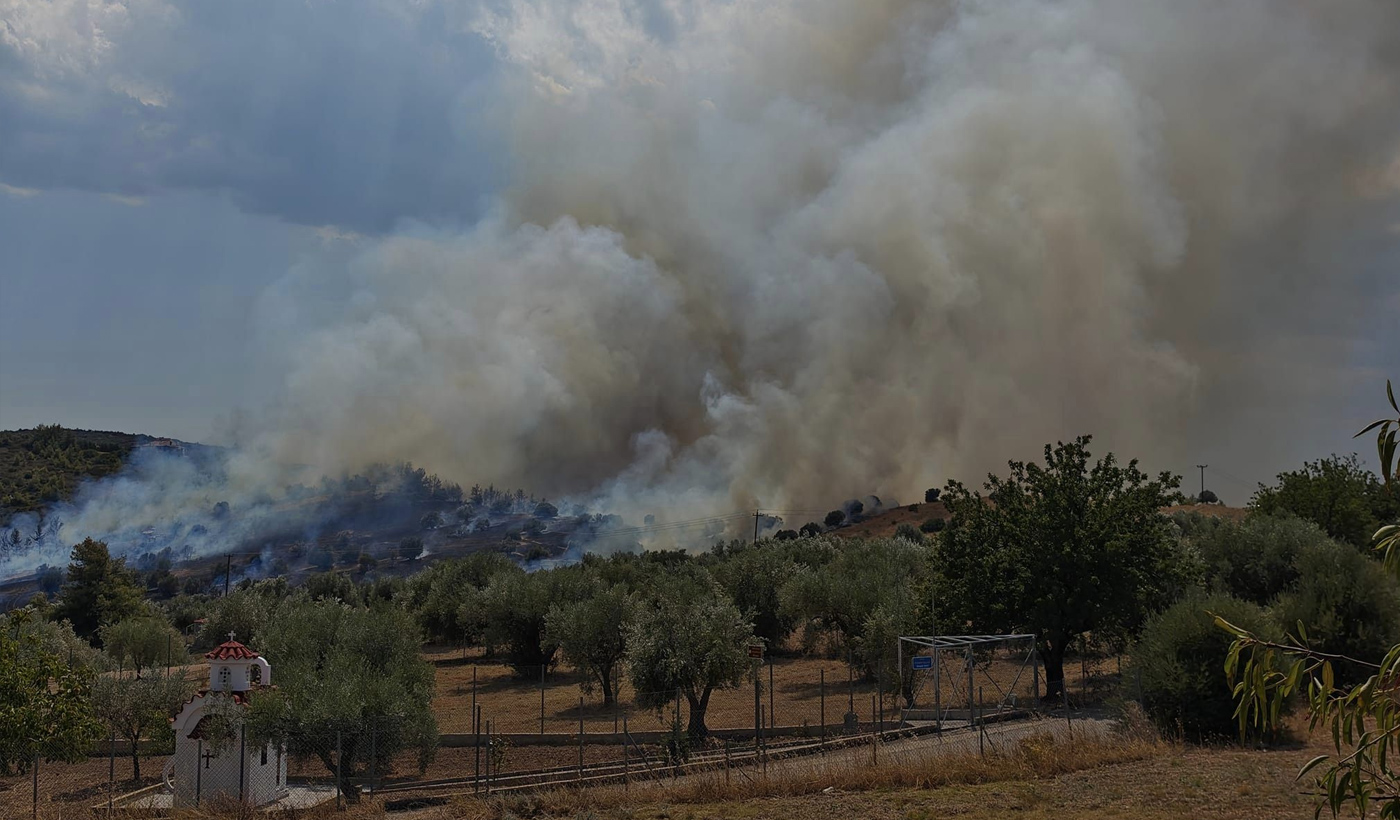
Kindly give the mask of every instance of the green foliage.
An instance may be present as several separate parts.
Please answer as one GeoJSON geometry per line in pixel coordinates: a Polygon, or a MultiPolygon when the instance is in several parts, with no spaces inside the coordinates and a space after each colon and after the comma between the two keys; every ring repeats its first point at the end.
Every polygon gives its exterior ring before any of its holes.
{"type": "Polygon", "coordinates": [[[8,614],[0,623],[0,774],[25,773],[36,757],[51,761],[75,762],[84,758],[100,733],[100,725],[92,714],[90,699],[91,674],[81,668],[67,665],[62,656],[45,646],[34,633],[26,633],[25,626],[34,615],[24,609],[8,614]]]}
{"type": "Polygon", "coordinates": [[[479,552],[460,559],[452,559],[435,564],[408,579],[405,591],[405,604],[427,636],[434,640],[451,642],[480,641],[483,624],[477,616],[480,608],[466,604],[481,592],[495,575],[521,573],[520,569],[506,557],[497,553],[479,552]]]}
{"type": "Polygon", "coordinates": [[[16,513],[37,511],[54,503],[70,499],[83,479],[106,477],[120,470],[127,456],[140,437],[130,434],[65,429],[57,425],[41,425],[33,429],[0,432],[0,523],[7,522],[16,513]]]}
{"type": "Polygon", "coordinates": [[[1164,472],[1154,481],[1138,469],[1136,460],[1121,466],[1111,453],[1091,465],[1088,436],[1071,443],[1045,447],[1045,466],[1011,461],[1009,477],[988,476],[986,497],[952,481],[942,496],[951,517],[939,554],[947,583],[939,598],[950,602],[953,615],[976,633],[1035,632],[1046,671],[1048,697],[1057,694],[1063,681],[1063,658],[1071,643],[1087,631],[1109,638],[1134,634],[1148,614],[1179,598],[1189,581],[1189,565],[1172,535],[1169,521],[1159,513],[1180,480],[1164,472]]]}
{"type": "Polygon", "coordinates": [[[93,684],[92,699],[95,715],[118,737],[130,742],[133,781],[141,778],[138,741],[143,738],[161,741],[173,740],[169,719],[177,714],[184,703],[194,694],[195,685],[177,674],[164,675],[152,675],[142,678],[109,675],[98,678],[93,684]]]}
{"type": "Polygon", "coordinates": [[[917,544],[923,543],[924,537],[921,531],[910,524],[906,523],[901,523],[896,527],[895,537],[904,539],[917,544]]]}
{"type": "Polygon", "coordinates": [[[946,521],[941,518],[928,518],[920,526],[920,531],[924,533],[938,533],[943,531],[946,526],[946,521]]]}
{"type": "Polygon", "coordinates": [[[754,627],[755,634],[771,647],[781,646],[796,625],[796,619],[791,612],[782,608],[779,591],[797,573],[797,564],[793,559],[789,548],[768,543],[758,546],[742,544],[706,556],[705,564],[715,579],[754,627]]]}
{"type": "Polygon", "coordinates": [[[485,624],[484,637],[488,644],[502,648],[507,661],[519,675],[538,675],[539,667],[554,664],[557,644],[546,639],[546,619],[552,606],[569,604],[587,598],[588,582],[585,568],[576,566],[526,574],[522,572],[495,574],[479,595],[468,600],[459,616],[465,621],[485,624]]]}
{"type": "Polygon", "coordinates": [[[249,736],[261,741],[284,742],[292,756],[315,757],[332,773],[339,763],[347,794],[356,794],[350,781],[363,775],[368,761],[373,727],[373,743],[381,761],[404,749],[417,749],[425,767],[435,747],[437,730],[430,705],[433,693],[434,670],[419,654],[419,634],[409,614],[386,604],[370,608],[352,607],[332,602],[295,598],[283,604],[256,637],[254,647],[276,661],[276,687],[254,691],[247,719],[249,736]],[[340,738],[340,757],[336,760],[337,734],[340,738]]]}
{"type": "MultiPolygon", "coordinates": [[[[1282,595],[1273,607],[1277,623],[1290,632],[1299,621],[1304,625],[1312,648],[1323,653],[1358,659],[1382,658],[1390,647],[1400,642],[1400,590],[1380,564],[1348,546],[1330,541],[1303,548],[1295,562],[1298,579],[1292,589],[1282,595]]],[[[1371,668],[1362,663],[1338,659],[1334,664],[1339,684],[1358,683],[1370,674],[1371,668]]]]}
{"type": "Polygon", "coordinates": [[[400,541],[398,548],[399,557],[405,560],[411,560],[415,559],[422,553],[423,547],[423,539],[416,537],[406,537],[400,541]]]}
{"type": "Polygon", "coordinates": [[[344,574],[336,572],[324,572],[313,574],[306,579],[304,588],[308,596],[315,600],[329,600],[353,603],[359,601],[360,593],[353,580],[344,574]]]}
{"type": "Polygon", "coordinates": [[[846,515],[844,511],[840,510],[832,510],[825,516],[824,523],[826,527],[833,528],[841,526],[846,521],[846,515]]]}
{"type": "Polygon", "coordinates": [[[1273,515],[1289,514],[1312,521],[1333,537],[1363,549],[1367,549],[1380,522],[1393,520],[1400,515],[1400,500],[1387,493],[1375,475],[1361,466],[1356,456],[1334,457],[1305,463],[1302,469],[1278,474],[1276,486],[1260,486],[1250,504],[1255,511],[1273,515]]]}
{"type": "Polygon", "coordinates": [[[1186,525],[1193,534],[1185,536],[1201,559],[1207,584],[1212,588],[1260,605],[1267,605],[1297,581],[1299,573],[1296,560],[1303,551],[1335,543],[1317,525],[1299,518],[1270,516],[1255,513],[1238,523],[1196,516],[1207,521],[1187,521],[1186,525]]]}
{"type": "Polygon", "coordinates": [[[144,613],[143,592],[123,560],[111,558],[106,543],[89,538],[73,547],[67,578],[53,612],[53,618],[69,621],[78,635],[92,640],[102,626],[144,613]]]}
{"type": "Polygon", "coordinates": [[[639,607],[628,636],[627,649],[631,679],[639,705],[660,709],[672,702],[678,692],[689,704],[688,735],[697,740],[707,736],[706,712],[713,690],[738,686],[750,665],[745,648],[756,640],[751,625],[717,585],[698,586],[685,581],[676,585],[677,594],[656,595],[639,607]]]}
{"type": "Polygon", "coordinates": [[[172,665],[184,663],[185,651],[183,638],[161,616],[142,616],[128,619],[102,627],[100,631],[105,652],[111,660],[110,666],[133,670],[139,679],[143,671],[165,663],[172,665]]]}
{"type": "Polygon", "coordinates": [[[1219,593],[1210,596],[1190,595],[1149,620],[1131,651],[1130,676],[1139,685],[1143,708],[1165,733],[1196,740],[1226,737],[1237,730],[1232,690],[1220,660],[1227,654],[1232,638],[1214,625],[1216,615],[1266,635],[1273,631],[1262,607],[1219,593]]]}
{"type": "Polygon", "coordinates": [[[586,675],[584,691],[590,693],[595,683],[601,691],[604,706],[610,706],[615,702],[616,690],[626,649],[626,635],[636,608],[636,597],[623,586],[606,586],[594,580],[590,593],[576,601],[554,604],[547,613],[543,643],[557,645],[567,661],[586,675]]]}
{"type": "MultiPolygon", "coordinates": [[[[1319,755],[1302,767],[1297,779],[1309,778],[1319,800],[1318,814],[1325,805],[1335,816],[1350,804],[1363,817],[1374,803],[1382,817],[1400,818],[1400,785],[1391,762],[1400,751],[1400,644],[1392,645],[1380,659],[1343,657],[1316,647],[1305,624],[1281,641],[1273,641],[1225,618],[1217,618],[1217,624],[1234,638],[1224,664],[1238,702],[1236,715],[1242,735],[1248,728],[1272,728],[1278,725],[1289,697],[1305,692],[1312,729],[1325,725],[1330,730],[1336,755],[1319,755]],[[1371,676],[1350,687],[1338,681],[1338,663],[1364,669],[1371,676]]],[[[1377,446],[1386,493],[1394,493],[1396,477],[1396,431],[1400,429],[1400,413],[1391,384],[1387,381],[1387,400],[1398,417],[1380,419],[1356,435],[1379,428],[1377,446]]],[[[1374,547],[1388,571],[1400,575],[1400,522],[1380,527],[1373,535],[1374,547]]],[[[1318,599],[1327,597],[1325,587],[1318,599]]]]}
{"type": "Polygon", "coordinates": [[[827,538],[815,542],[829,554],[825,562],[802,566],[780,592],[785,612],[805,624],[809,645],[820,635],[834,641],[841,657],[853,661],[866,677],[874,677],[893,644],[885,646],[868,639],[866,628],[882,605],[905,606],[915,610],[929,597],[921,591],[927,588],[931,554],[927,546],[902,539],[861,539],[843,540],[827,538]]]}

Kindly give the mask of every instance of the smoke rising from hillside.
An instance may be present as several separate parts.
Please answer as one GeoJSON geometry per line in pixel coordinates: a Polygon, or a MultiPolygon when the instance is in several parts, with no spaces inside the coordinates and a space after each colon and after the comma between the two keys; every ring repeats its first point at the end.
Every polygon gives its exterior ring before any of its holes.
{"type": "MultiPolygon", "coordinates": [[[[1400,8],[1390,2],[1033,0],[949,3],[821,0],[730,3],[514,0],[475,21],[505,66],[497,107],[483,111],[512,145],[511,185],[492,215],[466,233],[416,228],[358,244],[349,266],[299,267],[265,297],[261,332],[288,357],[285,399],[248,443],[278,461],[337,469],[406,457],[457,480],[485,480],[601,502],[612,509],[687,512],[824,503],[867,492],[904,493],[1033,454],[1045,441],[1093,431],[1103,446],[1161,461],[1276,375],[1281,363],[1254,341],[1291,323],[1323,337],[1376,289],[1359,268],[1318,261],[1353,238],[1380,233],[1398,187],[1383,176],[1399,152],[1400,8]]],[[[1289,366],[1301,373],[1327,359],[1293,349],[1289,366]]]]}

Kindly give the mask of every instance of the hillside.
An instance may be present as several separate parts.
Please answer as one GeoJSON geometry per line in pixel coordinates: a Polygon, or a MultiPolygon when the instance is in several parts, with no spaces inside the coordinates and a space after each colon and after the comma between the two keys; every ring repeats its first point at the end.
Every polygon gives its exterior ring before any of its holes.
{"type": "Polygon", "coordinates": [[[104,477],[120,470],[131,451],[140,444],[154,440],[148,436],[115,432],[66,429],[56,425],[45,425],[30,429],[0,431],[0,524],[6,523],[17,513],[37,511],[50,504],[69,499],[83,479],[104,477]]]}

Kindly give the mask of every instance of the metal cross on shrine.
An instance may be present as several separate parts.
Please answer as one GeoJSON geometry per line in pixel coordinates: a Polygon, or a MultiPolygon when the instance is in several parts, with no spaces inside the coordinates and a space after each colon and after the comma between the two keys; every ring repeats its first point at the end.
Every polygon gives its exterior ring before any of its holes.
{"type": "Polygon", "coordinates": [[[210,766],[210,762],[216,755],[210,751],[206,751],[201,754],[201,757],[204,761],[204,768],[207,770],[210,766]]]}

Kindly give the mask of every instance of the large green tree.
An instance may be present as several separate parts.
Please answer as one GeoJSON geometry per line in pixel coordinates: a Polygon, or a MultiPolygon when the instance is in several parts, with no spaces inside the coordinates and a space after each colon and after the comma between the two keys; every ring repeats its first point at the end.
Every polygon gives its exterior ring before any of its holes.
{"type": "Polygon", "coordinates": [[[751,545],[739,542],[716,548],[705,560],[715,578],[745,615],[753,621],[755,633],[771,647],[779,647],[784,643],[796,624],[795,616],[781,606],[780,590],[797,572],[797,565],[780,541],[768,540],[759,545],[751,545]]]}
{"type": "Polygon", "coordinates": [[[1012,461],[1008,477],[988,476],[984,494],[950,481],[942,497],[951,517],[940,547],[940,562],[946,586],[939,595],[956,618],[975,633],[1020,632],[1035,633],[1047,680],[1047,697],[1058,694],[1063,684],[1063,659],[1072,642],[1088,631],[1107,636],[1132,634],[1149,614],[1180,596],[1186,585],[1186,566],[1168,520],[1159,512],[1179,485],[1179,478],[1164,472],[1154,480],[1140,470],[1134,460],[1122,466],[1111,453],[1093,462],[1087,437],[1045,448],[1045,465],[1012,461]]]}
{"type": "Polygon", "coordinates": [[[585,675],[584,692],[590,692],[595,684],[601,692],[604,707],[614,705],[622,665],[626,652],[626,635],[636,609],[636,597],[624,586],[608,586],[598,583],[587,596],[576,601],[557,604],[551,608],[546,618],[545,643],[557,645],[566,660],[585,675]]]}
{"type": "Polygon", "coordinates": [[[1251,501],[1251,508],[1270,515],[1289,514],[1314,522],[1330,535],[1361,549],[1369,548],[1371,537],[1382,521],[1393,520],[1400,511],[1400,500],[1386,492],[1375,474],[1361,466],[1355,454],[1344,457],[1333,456],[1304,464],[1300,470],[1279,473],[1276,486],[1261,485],[1251,501]]]}
{"type": "Polygon", "coordinates": [[[506,557],[498,553],[482,552],[458,559],[451,559],[437,563],[411,577],[405,591],[405,605],[413,614],[428,638],[447,642],[480,641],[483,625],[475,616],[477,609],[465,605],[481,593],[495,575],[521,573],[520,569],[506,557]]]}
{"type": "Polygon", "coordinates": [[[587,597],[588,577],[586,568],[574,566],[532,573],[500,573],[494,576],[482,592],[464,604],[461,618],[465,621],[477,620],[485,625],[484,636],[489,644],[503,649],[506,660],[519,675],[537,675],[541,666],[553,666],[558,646],[546,633],[546,619],[552,607],[582,600],[587,597]]]}
{"type": "Polygon", "coordinates": [[[83,759],[100,735],[101,727],[93,714],[90,699],[91,674],[85,668],[69,666],[61,655],[44,644],[36,633],[24,629],[34,614],[26,610],[18,610],[0,619],[0,773],[25,772],[36,758],[73,762],[83,759]]]}
{"type": "Polygon", "coordinates": [[[168,739],[171,735],[170,719],[178,713],[183,703],[194,693],[194,683],[186,681],[180,674],[158,674],[140,678],[110,675],[98,678],[94,683],[92,693],[94,711],[116,736],[129,742],[133,781],[141,778],[140,768],[139,741],[144,738],[150,740],[168,739]]]}
{"type": "Polygon", "coordinates": [[[156,616],[130,618],[104,626],[100,630],[105,652],[117,668],[134,670],[136,678],[140,678],[144,670],[157,666],[164,662],[171,665],[184,662],[185,649],[182,637],[162,617],[156,616]]]}
{"type": "Polygon", "coordinates": [[[926,595],[932,553],[928,546],[899,538],[887,539],[819,539],[829,553],[828,559],[798,569],[780,591],[784,610],[807,627],[809,644],[815,635],[831,639],[842,658],[851,662],[869,679],[879,675],[882,663],[893,659],[896,640],[889,635],[891,624],[927,616],[926,595]],[[896,617],[892,606],[903,610],[896,617]],[[872,635],[869,626],[878,626],[872,635]]]}
{"type": "Polygon", "coordinates": [[[122,559],[112,559],[106,543],[88,538],[73,547],[67,578],[52,613],[55,619],[68,620],[77,634],[88,639],[96,638],[101,626],[141,614],[144,610],[143,591],[122,559]]]}
{"type": "Polygon", "coordinates": [[[397,752],[410,748],[419,750],[421,766],[429,761],[436,744],[436,725],[431,709],[434,675],[432,666],[419,654],[419,632],[411,617],[401,609],[383,604],[368,608],[297,598],[279,607],[260,633],[254,636],[251,646],[274,661],[275,687],[255,691],[247,718],[249,737],[286,744],[290,755],[317,759],[332,773],[339,771],[346,795],[357,794],[351,782],[367,773],[372,751],[380,773],[397,752]]]}
{"type": "Polygon", "coordinates": [[[641,605],[629,631],[627,645],[631,678],[638,704],[659,709],[673,701],[678,692],[689,705],[688,734],[694,740],[707,736],[706,713],[713,691],[738,686],[750,665],[745,648],[756,640],[751,624],[716,583],[696,583],[689,577],[676,584],[673,591],[653,596],[641,605]]]}

